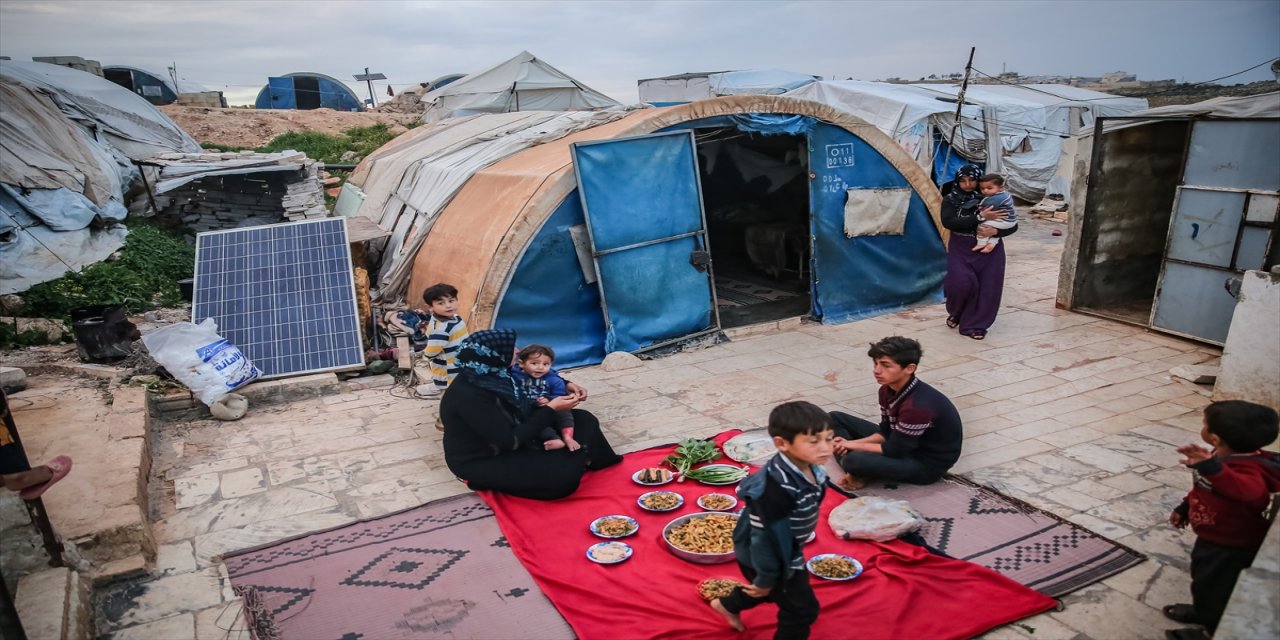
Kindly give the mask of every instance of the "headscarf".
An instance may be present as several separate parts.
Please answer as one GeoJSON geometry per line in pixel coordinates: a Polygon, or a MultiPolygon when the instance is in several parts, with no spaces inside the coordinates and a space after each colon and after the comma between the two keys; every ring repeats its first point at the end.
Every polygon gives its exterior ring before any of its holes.
{"type": "Polygon", "coordinates": [[[978,181],[983,175],[982,169],[974,164],[967,164],[962,166],[957,170],[955,178],[951,188],[946,195],[946,200],[955,207],[956,211],[960,211],[966,205],[973,206],[969,201],[979,201],[982,195],[976,190],[967,192],[959,188],[959,178],[968,177],[978,181]]]}
{"type": "Polygon", "coordinates": [[[494,394],[512,406],[524,417],[531,411],[533,402],[522,393],[521,385],[512,378],[509,369],[516,345],[517,335],[514,330],[492,329],[472,333],[462,342],[455,362],[459,370],[458,375],[469,383],[494,394]]]}

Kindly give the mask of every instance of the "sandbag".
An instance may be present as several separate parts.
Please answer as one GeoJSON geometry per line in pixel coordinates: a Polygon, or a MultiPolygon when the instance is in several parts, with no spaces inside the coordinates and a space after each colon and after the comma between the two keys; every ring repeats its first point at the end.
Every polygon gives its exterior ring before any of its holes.
{"type": "Polygon", "coordinates": [[[864,496],[850,499],[834,508],[829,515],[828,522],[836,536],[846,540],[861,539],[880,541],[887,541],[916,530],[924,523],[924,518],[905,501],[875,496],[864,496]]]}

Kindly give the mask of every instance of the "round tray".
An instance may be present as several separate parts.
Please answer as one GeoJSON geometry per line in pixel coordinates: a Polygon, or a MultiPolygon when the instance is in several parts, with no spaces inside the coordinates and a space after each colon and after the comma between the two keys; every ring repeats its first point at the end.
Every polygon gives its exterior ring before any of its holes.
{"type": "Polygon", "coordinates": [[[589,526],[590,531],[598,537],[612,539],[627,537],[635,534],[639,528],[639,523],[633,518],[623,515],[610,515],[603,516],[592,521],[589,526]],[[622,519],[627,521],[632,525],[632,529],[627,533],[619,535],[608,535],[600,532],[598,527],[601,522],[608,519],[622,519]]]}
{"type": "Polygon", "coordinates": [[[630,558],[633,554],[633,550],[631,546],[623,542],[617,541],[605,541],[594,544],[587,548],[586,554],[587,558],[593,562],[600,564],[616,564],[624,561],[630,558]],[[620,546],[624,551],[624,556],[616,560],[603,560],[595,558],[592,554],[595,550],[611,546],[620,546]]]}
{"type": "Polygon", "coordinates": [[[806,563],[806,567],[810,573],[817,577],[827,580],[844,581],[853,579],[861,575],[863,571],[863,567],[859,561],[849,556],[842,554],[829,553],[816,555],[809,559],[806,563]],[[853,563],[855,567],[855,571],[853,575],[841,578],[835,578],[823,576],[814,571],[813,566],[815,562],[826,558],[840,558],[845,559],[853,563]]]}
{"type": "Polygon", "coordinates": [[[637,500],[637,505],[644,510],[652,512],[663,512],[672,511],[680,508],[685,502],[684,498],[678,493],[671,491],[651,491],[640,495],[637,500]],[[643,504],[646,498],[656,494],[669,494],[675,496],[677,500],[676,504],[668,508],[658,509],[660,508],[652,508],[643,504]]]}

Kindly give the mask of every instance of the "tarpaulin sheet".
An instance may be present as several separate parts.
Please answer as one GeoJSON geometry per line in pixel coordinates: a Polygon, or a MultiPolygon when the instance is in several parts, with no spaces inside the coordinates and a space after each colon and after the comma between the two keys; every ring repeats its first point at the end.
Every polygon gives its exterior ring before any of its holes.
{"type": "Polygon", "coordinates": [[[598,285],[586,283],[569,229],[584,222],[579,195],[575,192],[566,197],[527,248],[515,270],[494,323],[495,327],[515,330],[522,345],[533,344],[552,345],[556,353],[555,367],[562,368],[599,363],[604,357],[605,328],[598,285]]]}
{"type": "MultiPolygon", "coordinates": [[[[509,545],[543,591],[582,640],[678,638],[682,640],[738,638],[756,640],[771,638],[776,628],[777,606],[768,603],[742,613],[748,631],[738,634],[696,594],[697,583],[715,576],[743,580],[735,563],[705,565],[689,563],[670,554],[662,538],[662,527],[675,517],[699,511],[694,502],[701,495],[727,489],[688,482],[663,486],[684,496],[685,506],[667,513],[644,512],[635,504],[638,496],[649,489],[632,483],[630,475],[641,468],[657,466],[673,447],[666,446],[628,454],[620,465],[586,474],[578,490],[567,499],[539,501],[486,492],[478,492],[493,509],[509,545]],[[618,565],[596,565],[585,557],[586,548],[600,540],[588,531],[590,521],[613,513],[636,517],[640,531],[624,540],[633,548],[633,556],[618,565]]],[[[1053,608],[1056,601],[986,568],[965,561],[933,555],[921,547],[898,541],[883,543],[839,540],[826,522],[831,510],[846,499],[830,489],[824,500],[814,542],[804,548],[805,557],[827,552],[848,554],[863,563],[863,575],[847,582],[809,578],[821,608],[811,638],[876,640],[972,638],[988,630],[1053,608]]],[[[721,442],[737,432],[726,432],[716,438],[721,442]]]]}
{"type": "Polygon", "coordinates": [[[758,133],[764,135],[804,135],[814,127],[818,120],[808,116],[789,114],[755,113],[745,113],[712,117],[684,123],[663,129],[662,132],[700,128],[732,127],[745,132],[758,133]]]}
{"type": "Polygon", "coordinates": [[[574,155],[580,190],[595,252],[617,251],[596,257],[605,305],[610,322],[604,351],[634,351],[668,339],[679,338],[713,326],[710,273],[694,269],[689,256],[703,246],[697,237],[670,238],[703,230],[701,200],[692,134],[673,133],[575,146],[574,155]],[[657,241],[646,246],[627,248],[638,244],[657,241]]]}
{"type": "Polygon", "coordinates": [[[940,299],[942,280],[946,271],[946,252],[940,235],[918,193],[912,192],[902,235],[846,238],[844,234],[846,190],[853,188],[912,188],[907,179],[877,151],[860,138],[839,127],[820,123],[810,134],[810,170],[815,176],[809,185],[813,230],[813,276],[816,312],[826,322],[842,322],[933,299],[940,299]]]}
{"type": "MultiPolygon", "coordinates": [[[[935,184],[942,185],[953,180],[959,168],[971,162],[955,152],[947,142],[939,137],[935,142],[935,147],[933,161],[933,172],[935,184]]],[[[980,167],[984,167],[984,163],[974,163],[980,167]]]]}
{"type": "Polygon", "coordinates": [[[588,110],[619,106],[618,102],[590,88],[525,50],[510,59],[457,80],[425,94],[421,101],[427,105],[423,114],[423,121],[429,123],[460,115],[535,110],[557,111],[588,110]]]}

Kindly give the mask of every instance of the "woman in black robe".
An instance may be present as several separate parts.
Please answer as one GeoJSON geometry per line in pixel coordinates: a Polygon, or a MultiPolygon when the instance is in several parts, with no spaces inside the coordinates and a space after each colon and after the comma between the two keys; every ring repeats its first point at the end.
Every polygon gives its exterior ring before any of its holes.
{"type": "Polygon", "coordinates": [[[973,252],[979,234],[1003,237],[1016,232],[1017,226],[1002,230],[978,227],[983,221],[998,218],[999,214],[979,212],[977,204],[983,199],[978,190],[978,180],[983,174],[978,166],[969,163],[958,170],[956,178],[944,196],[941,211],[941,222],[951,233],[948,245],[947,275],[944,280],[944,292],[948,314],[947,327],[959,329],[960,334],[976,340],[984,339],[1000,308],[1006,266],[1005,243],[1001,243],[990,253],[973,252]]]}
{"type": "Polygon", "coordinates": [[[547,406],[539,407],[533,398],[524,397],[520,385],[511,378],[509,368],[515,359],[516,333],[510,330],[486,330],[472,334],[461,344],[457,360],[459,373],[442,398],[440,411],[444,429],[444,453],[447,466],[473,490],[489,490],[532,499],[550,500],[572,495],[586,471],[605,468],[621,461],[601,431],[598,420],[589,412],[574,408],[580,400],[576,395],[553,399],[547,406]],[[543,449],[538,435],[545,428],[555,428],[555,410],[573,410],[575,437],[584,446],[576,451],[543,449]]]}

